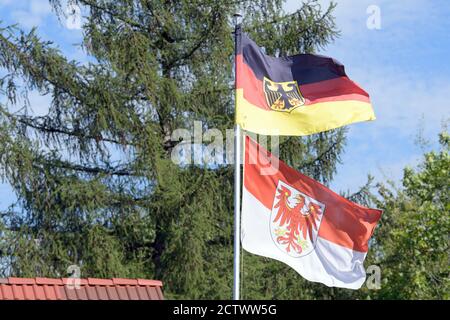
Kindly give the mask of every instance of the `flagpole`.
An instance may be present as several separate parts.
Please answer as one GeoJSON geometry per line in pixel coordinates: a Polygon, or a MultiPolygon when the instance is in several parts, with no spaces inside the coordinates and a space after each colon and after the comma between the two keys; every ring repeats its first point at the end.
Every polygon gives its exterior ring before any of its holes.
{"type": "MultiPolygon", "coordinates": [[[[233,300],[240,300],[240,237],[241,233],[240,222],[240,201],[241,173],[240,169],[241,149],[241,129],[239,124],[235,123],[234,134],[235,132],[234,141],[235,160],[234,185],[234,253],[233,286],[233,300]]],[[[235,39],[235,87],[236,89],[236,56],[238,52],[238,46],[240,43],[240,27],[242,14],[238,13],[233,14],[235,31],[234,33],[235,39]]],[[[236,113],[237,100],[235,95],[235,111],[236,113]]]]}

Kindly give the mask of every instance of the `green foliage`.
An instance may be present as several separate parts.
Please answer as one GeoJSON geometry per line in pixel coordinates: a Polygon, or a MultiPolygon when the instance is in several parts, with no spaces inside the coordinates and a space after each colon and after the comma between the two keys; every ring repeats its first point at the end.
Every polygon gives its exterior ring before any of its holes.
{"type": "Polygon", "coordinates": [[[423,161],[416,170],[409,168],[404,169],[403,190],[394,190],[383,185],[379,187],[381,198],[377,203],[384,211],[382,221],[374,240],[375,244],[371,254],[372,262],[379,265],[382,271],[382,281],[381,290],[373,297],[395,299],[450,299],[449,274],[449,245],[450,215],[449,187],[450,179],[449,134],[445,132],[440,135],[441,150],[437,152],[433,151],[425,154],[423,161]]]}

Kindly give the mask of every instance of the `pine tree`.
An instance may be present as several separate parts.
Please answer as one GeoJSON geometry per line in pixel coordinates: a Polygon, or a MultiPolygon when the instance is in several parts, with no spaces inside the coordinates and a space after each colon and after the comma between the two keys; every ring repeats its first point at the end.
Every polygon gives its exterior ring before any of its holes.
{"type": "MultiPolygon", "coordinates": [[[[4,72],[0,85],[0,169],[2,179],[12,186],[19,200],[0,215],[0,275],[66,277],[68,265],[80,265],[82,277],[139,277],[161,279],[168,298],[230,298],[232,282],[233,184],[233,166],[225,164],[215,166],[191,164],[180,166],[170,161],[173,148],[178,142],[170,138],[176,128],[192,130],[194,121],[202,121],[203,129],[217,128],[225,135],[225,129],[233,127],[234,112],[233,93],[233,42],[231,17],[239,8],[244,14],[243,29],[272,56],[316,51],[338,36],[332,14],[334,4],[323,10],[315,0],[307,1],[294,13],[285,14],[282,0],[247,0],[239,1],[209,0],[116,0],[75,0],[89,12],[84,27],[83,49],[90,56],[89,63],[70,61],[51,43],[39,37],[36,30],[26,33],[15,27],[2,26],[0,30],[0,66],[4,72]],[[51,107],[45,116],[32,116],[33,107],[23,97],[33,90],[52,97],[51,107]]],[[[282,298],[329,297],[336,294],[321,285],[309,283],[280,263],[245,253],[243,265],[244,298],[282,298]]],[[[345,129],[340,129],[301,138],[294,137],[281,139],[281,158],[306,174],[327,184],[331,181],[345,143],[345,129]]],[[[57,15],[62,15],[61,1],[51,0],[57,15]]]]}

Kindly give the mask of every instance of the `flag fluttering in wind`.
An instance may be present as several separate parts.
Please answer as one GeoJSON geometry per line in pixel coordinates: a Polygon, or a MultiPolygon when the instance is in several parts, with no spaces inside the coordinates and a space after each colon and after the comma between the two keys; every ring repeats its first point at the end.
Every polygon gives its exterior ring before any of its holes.
{"type": "Polygon", "coordinates": [[[347,77],[343,65],[331,58],[319,55],[309,54],[301,54],[293,56],[276,58],[264,54],[258,46],[244,33],[239,32],[239,36],[237,40],[236,69],[236,121],[243,129],[260,134],[271,135],[307,135],[340,127],[351,123],[376,119],[367,93],[347,77]]]}
{"type": "Polygon", "coordinates": [[[298,172],[278,159],[247,136],[245,143],[244,182],[242,200],[242,229],[241,236],[243,248],[252,253],[278,260],[287,264],[309,281],[319,282],[329,286],[356,289],[360,288],[365,281],[366,275],[363,263],[368,250],[368,242],[381,215],[381,210],[367,208],[352,202],[337,194],[318,182],[298,172]],[[279,168],[267,175],[267,164],[277,164],[279,168]]]}

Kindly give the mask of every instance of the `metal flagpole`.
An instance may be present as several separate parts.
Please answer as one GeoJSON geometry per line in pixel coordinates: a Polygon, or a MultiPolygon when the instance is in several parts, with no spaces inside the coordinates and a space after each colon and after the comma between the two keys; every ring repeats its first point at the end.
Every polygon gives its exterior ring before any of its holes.
{"type": "MultiPolygon", "coordinates": [[[[235,145],[234,149],[235,153],[234,192],[234,266],[233,273],[234,277],[233,286],[233,300],[240,300],[240,235],[241,231],[240,224],[240,203],[241,173],[240,169],[241,151],[241,132],[239,124],[235,123],[234,131],[235,135],[234,139],[235,145]]],[[[235,88],[236,86],[236,56],[238,52],[238,47],[240,44],[240,27],[242,14],[238,13],[234,13],[235,39],[235,88]]],[[[236,111],[237,100],[235,96],[235,113],[236,111]]]]}

